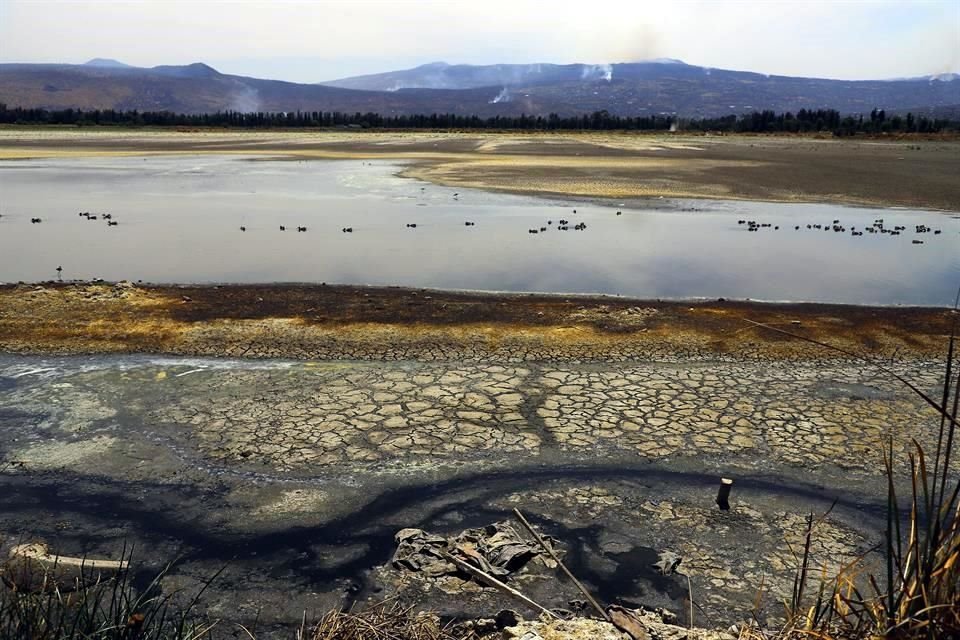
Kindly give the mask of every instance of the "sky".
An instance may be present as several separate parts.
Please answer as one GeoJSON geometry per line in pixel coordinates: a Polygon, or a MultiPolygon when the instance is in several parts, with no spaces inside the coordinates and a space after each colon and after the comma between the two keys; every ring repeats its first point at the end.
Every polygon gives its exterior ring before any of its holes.
{"type": "Polygon", "coordinates": [[[262,1],[164,0],[118,1],[0,0],[0,62],[81,63],[96,57],[112,58],[137,66],[206,62],[221,72],[301,82],[316,82],[361,74],[400,69],[435,61],[469,64],[520,63],[614,63],[674,57],[693,65],[787,75],[852,79],[880,79],[960,72],[960,0],[864,1],[776,0],[756,1],[538,0],[396,0],[262,1]]]}

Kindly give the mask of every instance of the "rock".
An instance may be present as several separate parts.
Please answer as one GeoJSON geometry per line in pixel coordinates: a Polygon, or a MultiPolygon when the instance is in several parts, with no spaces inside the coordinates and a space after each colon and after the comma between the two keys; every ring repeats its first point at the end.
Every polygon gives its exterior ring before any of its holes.
{"type": "Polygon", "coordinates": [[[659,553],[659,557],[658,561],[652,565],[659,570],[662,575],[666,576],[674,574],[682,561],[682,557],[670,551],[664,551],[659,553]]]}
{"type": "Polygon", "coordinates": [[[643,622],[637,612],[617,605],[609,605],[606,610],[611,621],[616,628],[628,634],[632,640],[649,640],[649,636],[646,625],[643,622]]]}
{"type": "Polygon", "coordinates": [[[678,622],[678,617],[675,613],[665,609],[657,608],[654,612],[660,619],[664,624],[672,625],[676,625],[678,622]]]}

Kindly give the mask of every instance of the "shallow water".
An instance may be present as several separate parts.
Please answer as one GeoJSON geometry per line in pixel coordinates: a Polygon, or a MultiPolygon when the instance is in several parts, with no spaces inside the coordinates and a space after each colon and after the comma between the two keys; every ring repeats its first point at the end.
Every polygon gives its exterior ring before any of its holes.
{"type": "Polygon", "coordinates": [[[646,298],[738,298],[878,304],[950,305],[960,282],[960,220],[955,215],[926,211],[856,208],[819,204],[779,204],[733,201],[656,201],[656,208],[570,202],[440,187],[396,177],[397,164],[347,161],[268,161],[226,156],[157,156],[0,162],[0,282],[55,279],[58,264],[65,280],[98,278],[188,283],[223,282],[326,282],[492,290],[618,294],[646,298]],[[905,233],[850,236],[850,227],[862,229],[882,217],[886,227],[907,226],[905,233]],[[806,224],[828,225],[839,219],[847,232],[806,230],[806,224]],[[772,224],[756,233],[748,232],[742,218],[772,224]],[[940,235],[914,233],[916,224],[942,230],[940,235]],[[77,216],[81,210],[99,214],[97,222],[77,216]],[[560,218],[570,220],[570,231],[556,231],[560,218]],[[108,228],[101,214],[110,213],[119,224],[108,228]],[[584,232],[572,229],[579,221],[588,224],[584,232]]]}

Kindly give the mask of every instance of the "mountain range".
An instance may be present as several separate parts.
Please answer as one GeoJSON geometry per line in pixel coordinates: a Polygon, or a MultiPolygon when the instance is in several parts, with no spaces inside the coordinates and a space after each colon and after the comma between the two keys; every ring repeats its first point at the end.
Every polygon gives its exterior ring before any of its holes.
{"type": "Polygon", "coordinates": [[[856,81],[779,76],[701,67],[670,59],[618,64],[532,64],[454,65],[438,62],[410,69],[309,84],[262,79],[221,73],[202,62],[181,66],[133,67],[111,59],[97,58],[84,64],[0,64],[0,102],[11,107],[141,110],[195,113],[222,111],[312,111],[377,112],[385,115],[435,113],[487,116],[529,114],[570,116],[602,110],[625,116],[675,114],[686,117],[715,116],[769,109],[780,112],[831,107],[843,113],[865,113],[877,107],[892,112],[953,112],[960,109],[960,78],[956,73],[909,79],[856,81]]]}

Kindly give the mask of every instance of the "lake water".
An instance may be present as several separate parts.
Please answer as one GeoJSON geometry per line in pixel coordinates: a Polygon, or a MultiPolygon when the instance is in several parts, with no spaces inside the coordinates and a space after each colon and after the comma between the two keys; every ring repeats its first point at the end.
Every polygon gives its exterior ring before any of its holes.
{"type": "Polygon", "coordinates": [[[960,219],[956,214],[896,209],[854,208],[820,204],[779,204],[733,201],[653,201],[650,207],[563,201],[440,187],[394,176],[401,166],[389,162],[329,161],[273,161],[232,156],[155,156],[0,162],[0,282],[52,280],[61,264],[63,280],[102,278],[184,283],[235,282],[322,282],[487,290],[617,294],[646,298],[725,298],[951,306],[960,282],[960,219]],[[906,226],[903,233],[851,235],[851,226],[861,231],[881,217],[886,228],[906,226]],[[831,225],[835,219],[847,229],[843,233],[805,228],[807,224],[831,225]],[[737,221],[747,219],[772,225],[753,233],[737,221]],[[77,215],[83,210],[101,216],[96,222],[77,215]],[[942,232],[914,233],[919,224],[942,232]],[[110,213],[119,225],[108,227],[103,214],[110,213]],[[569,220],[569,231],[556,230],[560,219],[569,220]]]}

